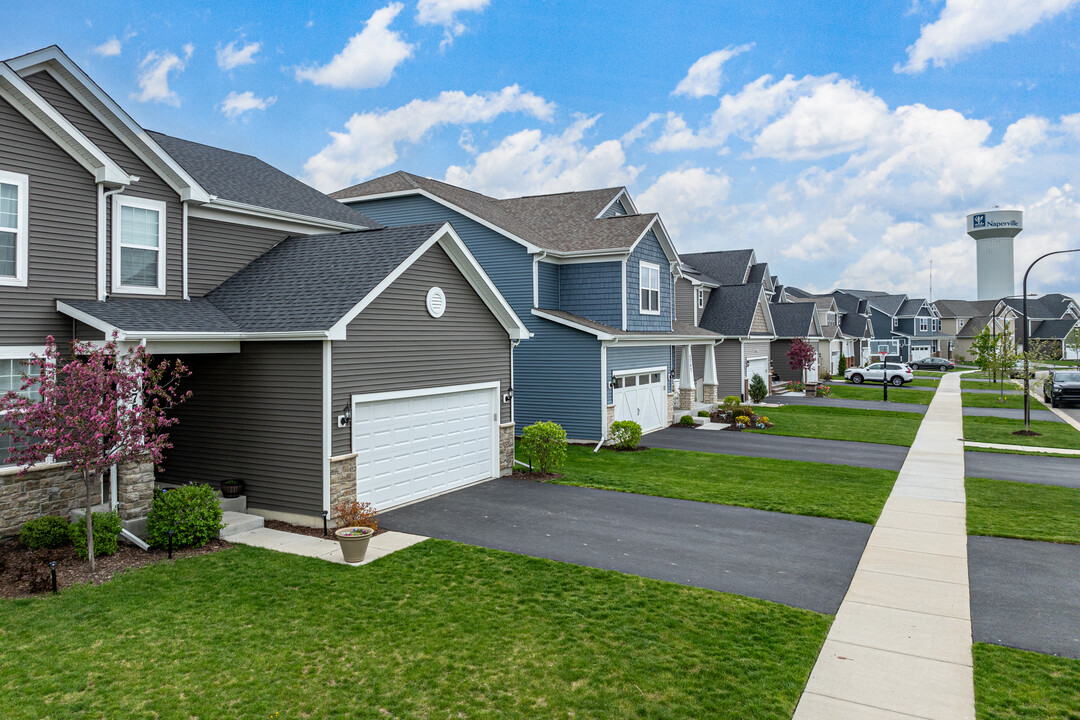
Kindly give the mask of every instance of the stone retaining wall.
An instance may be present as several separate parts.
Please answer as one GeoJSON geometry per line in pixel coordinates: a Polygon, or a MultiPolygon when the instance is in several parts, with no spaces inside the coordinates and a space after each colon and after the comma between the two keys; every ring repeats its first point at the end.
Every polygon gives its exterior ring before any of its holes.
{"type": "MultiPolygon", "coordinates": [[[[23,524],[28,520],[46,515],[56,515],[67,518],[72,509],[85,507],[85,488],[80,478],[74,478],[66,463],[53,463],[41,465],[21,477],[16,467],[0,469],[0,538],[17,535],[23,524]]],[[[92,490],[92,499],[96,502],[100,501],[101,488],[99,480],[92,490]]]]}

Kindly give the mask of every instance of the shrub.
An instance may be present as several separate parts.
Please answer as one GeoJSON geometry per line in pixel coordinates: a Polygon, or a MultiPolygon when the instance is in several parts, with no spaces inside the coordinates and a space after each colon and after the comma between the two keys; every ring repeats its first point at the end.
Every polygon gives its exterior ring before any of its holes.
{"type": "Polygon", "coordinates": [[[616,448],[624,450],[631,450],[637,448],[641,438],[642,432],[640,424],[634,421],[616,421],[611,424],[610,431],[610,438],[616,448]]]}
{"type": "Polygon", "coordinates": [[[725,409],[730,410],[740,405],[742,401],[740,396],[729,395],[724,398],[722,404],[725,409]]]}
{"type": "Polygon", "coordinates": [[[697,414],[698,417],[709,417],[710,413],[709,412],[704,410],[700,410],[697,414]]]}
{"type": "Polygon", "coordinates": [[[361,503],[355,500],[343,500],[332,506],[332,515],[337,521],[339,527],[367,527],[373,530],[378,530],[378,522],[374,506],[367,502],[361,503]]]}
{"type": "Polygon", "coordinates": [[[755,373],[749,385],[749,393],[752,401],[756,403],[762,402],[768,394],[768,388],[764,380],[760,375],[755,373]]]}
{"type": "Polygon", "coordinates": [[[847,360],[845,355],[841,354],[841,356],[838,365],[838,369],[837,373],[839,376],[843,376],[847,369],[847,360]]]}
{"type": "Polygon", "coordinates": [[[967,360],[966,356],[962,354],[957,354],[956,357],[956,363],[960,364],[964,364],[968,361],[967,360]]]}
{"type": "Polygon", "coordinates": [[[188,484],[169,490],[156,489],[147,521],[148,542],[154,547],[166,547],[169,542],[168,530],[174,530],[173,547],[200,547],[216,537],[222,527],[222,511],[215,489],[207,484],[188,484]]]}
{"type": "Polygon", "coordinates": [[[830,397],[832,391],[831,386],[827,385],[819,385],[816,392],[817,397],[826,398],[830,397]]]}
{"type": "Polygon", "coordinates": [[[787,390],[794,392],[799,392],[804,391],[804,384],[800,381],[789,381],[786,386],[787,390]]]}
{"type": "Polygon", "coordinates": [[[738,427],[747,427],[750,423],[750,417],[747,415],[738,415],[735,419],[736,423],[738,427]]]}
{"type": "Polygon", "coordinates": [[[679,424],[683,426],[693,426],[695,425],[693,417],[689,415],[684,415],[679,419],[679,424]]]}
{"type": "Polygon", "coordinates": [[[62,517],[49,515],[33,519],[25,523],[19,532],[19,542],[31,550],[41,548],[57,548],[70,542],[68,521],[62,517]]]}
{"type": "MultiPolygon", "coordinates": [[[[115,511],[102,513],[92,512],[94,551],[96,557],[108,556],[116,553],[118,548],[118,542],[117,538],[122,528],[122,524],[119,516],[115,511]]],[[[75,545],[76,555],[83,560],[88,560],[88,553],[85,520],[79,520],[70,524],[68,529],[70,541],[75,545]]]]}
{"type": "Polygon", "coordinates": [[[537,470],[544,473],[550,473],[555,471],[565,462],[567,444],[565,431],[558,423],[541,421],[527,427],[522,430],[520,447],[529,459],[530,467],[534,465],[537,470]]]}

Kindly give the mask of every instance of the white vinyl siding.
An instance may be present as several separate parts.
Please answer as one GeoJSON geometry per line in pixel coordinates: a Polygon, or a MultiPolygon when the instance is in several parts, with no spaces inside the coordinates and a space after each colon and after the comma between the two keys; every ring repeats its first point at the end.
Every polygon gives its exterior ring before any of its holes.
{"type": "Polygon", "coordinates": [[[644,314],[653,314],[658,315],[660,311],[660,270],[659,265],[642,261],[639,265],[640,305],[640,312],[644,314]]]}
{"type": "Polygon", "coordinates": [[[27,175],[0,171],[0,286],[27,286],[28,253],[28,206],[29,184],[27,175]]]}
{"type": "Polygon", "coordinates": [[[165,295],[165,222],[166,204],[160,201],[131,197],[115,196],[113,208],[113,293],[165,295]]]}

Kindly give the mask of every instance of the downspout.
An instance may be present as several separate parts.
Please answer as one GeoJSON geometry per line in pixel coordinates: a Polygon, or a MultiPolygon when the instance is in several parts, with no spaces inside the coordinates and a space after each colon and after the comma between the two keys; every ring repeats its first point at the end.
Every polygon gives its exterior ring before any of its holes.
{"type": "MultiPolygon", "coordinates": [[[[602,437],[594,448],[593,452],[596,453],[608,439],[608,430],[606,420],[606,408],[607,404],[606,400],[608,387],[606,361],[603,365],[602,388],[602,396],[603,400],[602,405],[603,417],[602,415],[603,428],[602,437]]],[[[617,345],[619,337],[615,336],[610,345],[617,345]]],[[[603,355],[606,359],[606,348],[603,355]]]]}
{"type": "MultiPolygon", "coordinates": [[[[98,245],[97,252],[98,268],[97,293],[99,301],[104,301],[107,296],[107,285],[106,281],[107,269],[107,259],[106,242],[107,233],[106,212],[108,199],[112,196],[123,192],[127,186],[122,186],[113,190],[105,191],[103,185],[98,184],[98,245]]],[[[137,177],[132,179],[137,182],[137,177]]]]}
{"type": "MultiPolygon", "coordinates": [[[[510,348],[510,370],[511,390],[515,382],[514,367],[514,351],[520,343],[520,339],[516,340],[512,340],[510,348]]],[[[512,394],[510,400],[511,410],[511,422],[516,423],[515,399],[512,394]]]]}
{"type": "Polygon", "coordinates": [[[188,281],[188,201],[181,202],[182,212],[182,296],[184,300],[189,300],[188,281]]]}

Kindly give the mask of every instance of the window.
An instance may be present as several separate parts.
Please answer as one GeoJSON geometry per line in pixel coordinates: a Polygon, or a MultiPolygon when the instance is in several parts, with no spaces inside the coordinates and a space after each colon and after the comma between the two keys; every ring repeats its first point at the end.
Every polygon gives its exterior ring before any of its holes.
{"type": "Polygon", "coordinates": [[[825,315],[826,317],[826,325],[834,325],[836,322],[836,313],[832,311],[827,311],[825,315]]]}
{"type": "Polygon", "coordinates": [[[8,172],[0,171],[0,286],[27,286],[28,253],[28,176],[8,172]]]}
{"type": "Polygon", "coordinates": [[[22,391],[22,376],[24,372],[32,377],[40,373],[38,365],[26,365],[27,358],[0,358],[0,396],[11,390],[34,400],[40,399],[40,393],[35,389],[22,391]]]}
{"type": "Polygon", "coordinates": [[[891,321],[892,325],[892,328],[897,328],[898,324],[898,318],[894,317],[893,317],[891,321]]]}
{"type": "Polygon", "coordinates": [[[639,266],[640,304],[640,312],[647,314],[659,314],[660,310],[659,304],[660,288],[660,270],[659,265],[644,262],[640,262],[639,266]]]}
{"type": "Polygon", "coordinates": [[[165,295],[165,233],[166,207],[165,202],[114,195],[112,213],[112,286],[113,292],[165,295]]]}
{"type": "Polygon", "coordinates": [[[704,308],[704,288],[700,288],[696,290],[697,296],[697,308],[701,309],[704,308]]]}
{"type": "Polygon", "coordinates": [[[924,332],[928,331],[929,327],[929,318],[919,318],[919,331],[924,332]]]}
{"type": "Polygon", "coordinates": [[[958,318],[956,322],[956,326],[957,330],[958,331],[964,327],[966,321],[962,318],[958,318]]]}

